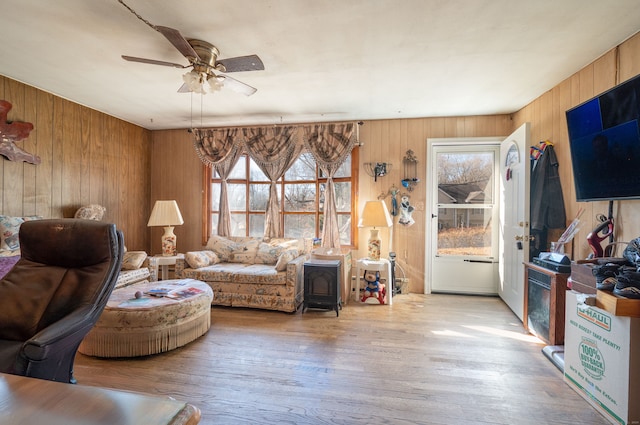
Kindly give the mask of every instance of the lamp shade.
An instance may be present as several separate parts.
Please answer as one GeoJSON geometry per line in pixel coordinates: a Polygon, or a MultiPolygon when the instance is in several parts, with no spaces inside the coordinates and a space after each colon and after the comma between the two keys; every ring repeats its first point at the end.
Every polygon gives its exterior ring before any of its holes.
{"type": "Polygon", "coordinates": [[[390,227],[393,225],[393,221],[391,217],[384,201],[378,200],[380,201],[368,201],[366,202],[362,213],[358,223],[358,227],[390,227]]]}
{"type": "Polygon", "coordinates": [[[157,200],[152,211],[147,226],[169,226],[182,225],[184,222],[176,200],[157,200]]]}

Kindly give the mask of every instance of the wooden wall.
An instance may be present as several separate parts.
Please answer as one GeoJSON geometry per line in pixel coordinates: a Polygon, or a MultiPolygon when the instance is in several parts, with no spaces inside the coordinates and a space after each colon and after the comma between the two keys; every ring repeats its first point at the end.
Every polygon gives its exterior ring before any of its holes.
{"type": "MultiPolygon", "coordinates": [[[[8,119],[35,123],[35,129],[27,140],[18,144],[27,151],[40,155],[43,163],[36,165],[0,160],[0,213],[7,215],[41,215],[45,217],[71,217],[78,206],[97,202],[107,207],[106,220],[114,222],[123,230],[129,249],[144,249],[151,253],[160,252],[160,229],[147,229],[146,222],[154,202],[159,199],[177,199],[186,223],[175,228],[180,252],[202,248],[202,166],[194,151],[190,134],[185,130],[149,131],[7,78],[0,76],[0,97],[14,104],[8,119]]],[[[564,111],[631,77],[640,73],[640,36],[636,35],[581,70],[513,115],[405,119],[366,121],[360,130],[359,164],[384,161],[394,164],[391,173],[375,182],[362,170],[359,175],[358,213],[366,200],[375,199],[394,184],[399,187],[402,177],[402,159],[411,148],[418,159],[418,171],[421,181],[410,195],[416,222],[412,227],[394,226],[393,247],[398,256],[398,263],[410,279],[412,292],[423,292],[426,180],[426,142],[427,138],[500,136],[509,134],[524,122],[531,122],[533,141],[548,139],[554,143],[561,163],[561,175],[567,212],[570,219],[581,206],[585,208],[582,230],[577,237],[572,258],[584,258],[591,252],[586,243],[586,235],[595,225],[595,214],[607,212],[607,203],[576,203],[571,174],[571,167],[564,111]]],[[[628,240],[640,236],[640,201],[616,202],[617,240],[628,240]]],[[[365,255],[368,232],[360,231],[355,259],[365,255]]]]}
{"type": "Polygon", "coordinates": [[[105,221],[113,222],[124,232],[127,248],[147,250],[149,234],[146,224],[149,215],[150,183],[150,153],[151,135],[149,131],[0,75],[0,98],[8,101],[14,105],[8,116],[9,121],[24,121],[34,123],[34,128],[27,140],[17,143],[22,149],[41,156],[41,164],[37,165],[10,161],[0,156],[0,214],[17,216],[40,215],[46,218],[72,217],[78,207],[93,203],[101,204],[106,207],[105,221]]]}
{"type": "MultiPolygon", "coordinates": [[[[393,120],[365,121],[360,130],[360,140],[365,144],[359,148],[359,177],[358,214],[367,200],[376,199],[380,193],[388,191],[393,183],[400,189],[403,176],[402,160],[408,149],[413,150],[418,160],[418,173],[421,181],[411,195],[411,203],[417,208],[413,215],[416,223],[411,227],[394,226],[394,248],[398,256],[398,263],[409,278],[412,292],[423,292],[424,272],[425,205],[426,143],[427,138],[505,136],[509,134],[513,125],[508,115],[498,116],[404,119],[393,120]],[[376,182],[363,171],[362,166],[366,162],[389,162],[393,164],[392,172],[376,182]]],[[[176,199],[186,222],[174,230],[178,240],[178,250],[182,252],[202,249],[202,165],[193,148],[191,136],[186,130],[153,131],[152,172],[152,203],[159,199],[176,199]]],[[[366,241],[370,233],[365,230],[359,232],[357,252],[353,253],[355,258],[366,257],[366,241]]],[[[161,229],[153,229],[151,252],[158,253],[160,248],[161,229]]],[[[388,230],[381,230],[381,236],[384,240],[382,254],[385,258],[388,254],[388,230]]]]}
{"type": "MultiPolygon", "coordinates": [[[[573,259],[585,258],[592,252],[586,241],[586,236],[597,225],[596,214],[608,214],[608,202],[576,202],[572,173],[572,168],[566,123],[565,111],[640,73],[640,33],[616,47],[538,98],[521,110],[514,114],[514,129],[525,122],[532,122],[532,141],[536,143],[547,139],[553,142],[560,164],[560,171],[566,211],[569,222],[574,218],[580,208],[585,208],[581,219],[581,230],[574,240],[571,250],[573,259]]],[[[615,236],[617,241],[627,241],[640,236],[640,201],[614,201],[615,236]]],[[[623,253],[619,249],[618,256],[623,253]]]]}

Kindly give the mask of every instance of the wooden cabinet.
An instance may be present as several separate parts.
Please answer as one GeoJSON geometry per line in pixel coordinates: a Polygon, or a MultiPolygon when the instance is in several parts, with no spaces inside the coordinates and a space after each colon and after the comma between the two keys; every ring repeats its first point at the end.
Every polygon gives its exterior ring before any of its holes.
{"type": "Polygon", "coordinates": [[[565,307],[567,284],[569,273],[558,273],[531,263],[525,263],[524,314],[523,322],[525,329],[550,345],[564,345],[565,320],[565,307]]]}

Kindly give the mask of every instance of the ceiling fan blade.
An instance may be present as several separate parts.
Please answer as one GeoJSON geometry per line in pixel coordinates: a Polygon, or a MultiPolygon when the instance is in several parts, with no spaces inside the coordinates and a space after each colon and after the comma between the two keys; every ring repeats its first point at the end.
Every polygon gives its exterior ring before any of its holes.
{"type": "Polygon", "coordinates": [[[250,96],[254,94],[257,90],[257,89],[247,84],[233,78],[225,75],[226,76],[220,76],[224,78],[224,86],[232,90],[245,95],[250,96]]]}
{"type": "Polygon", "coordinates": [[[225,72],[235,72],[248,71],[265,70],[264,65],[260,58],[256,55],[250,55],[246,56],[222,59],[217,61],[216,64],[222,64],[225,68],[225,72]]]}
{"type": "Polygon", "coordinates": [[[188,85],[186,83],[182,83],[184,84],[176,91],[179,93],[189,93],[190,91],[188,85]]]}
{"type": "Polygon", "coordinates": [[[191,61],[193,59],[200,59],[197,53],[189,43],[182,35],[178,30],[172,28],[161,26],[156,26],[156,28],[160,33],[164,35],[167,40],[184,56],[191,61]]]}
{"type": "Polygon", "coordinates": [[[128,61],[144,63],[158,65],[167,66],[184,69],[190,65],[185,66],[180,64],[175,63],[156,60],[122,55],[122,58],[128,61]]]}

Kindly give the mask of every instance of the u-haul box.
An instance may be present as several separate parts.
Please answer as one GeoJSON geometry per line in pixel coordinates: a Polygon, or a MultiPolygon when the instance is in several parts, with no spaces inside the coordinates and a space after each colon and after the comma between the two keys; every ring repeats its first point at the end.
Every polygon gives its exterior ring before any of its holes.
{"type": "Polygon", "coordinates": [[[600,308],[584,304],[577,299],[585,295],[567,290],[566,304],[564,376],[565,382],[582,396],[614,424],[640,424],[640,319],[622,316],[616,316],[600,308]]]}

